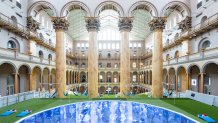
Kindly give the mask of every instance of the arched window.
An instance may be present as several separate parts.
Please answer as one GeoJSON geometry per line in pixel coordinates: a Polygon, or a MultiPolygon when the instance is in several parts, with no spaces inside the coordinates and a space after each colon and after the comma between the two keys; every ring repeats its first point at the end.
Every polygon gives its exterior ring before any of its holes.
{"type": "Polygon", "coordinates": [[[107,55],[108,58],[111,58],[111,54],[109,52],[107,55]]]}
{"type": "Polygon", "coordinates": [[[175,53],[174,58],[179,58],[179,52],[178,49],[175,53]]]}
{"type": "Polygon", "coordinates": [[[168,53],[166,56],[166,61],[170,60],[170,55],[168,53]]]}
{"type": "Polygon", "coordinates": [[[81,64],[84,69],[86,64],[84,63],[83,63],[81,64]]]}
{"type": "Polygon", "coordinates": [[[99,58],[103,57],[102,56],[101,52],[100,54],[99,52],[99,58]]]}
{"type": "Polygon", "coordinates": [[[42,58],[43,58],[43,53],[40,49],[39,53],[39,57],[42,58]]]}
{"type": "Polygon", "coordinates": [[[43,33],[39,33],[39,36],[42,40],[44,38],[42,34],[43,33]]]}
{"type": "Polygon", "coordinates": [[[202,25],[205,24],[206,20],[207,20],[207,16],[203,16],[201,20],[201,23],[202,25]]]}
{"type": "Polygon", "coordinates": [[[50,53],[48,56],[49,61],[50,60],[52,60],[52,55],[50,53]]]}
{"type": "Polygon", "coordinates": [[[175,38],[175,39],[179,38],[179,33],[176,33],[175,38]]]}
{"type": "Polygon", "coordinates": [[[17,25],[17,18],[15,16],[11,16],[11,18],[13,25],[17,25]]]}
{"type": "Polygon", "coordinates": [[[136,68],[136,62],[133,62],[132,65],[133,68],[136,68]]]}
{"type": "Polygon", "coordinates": [[[80,65],[76,62],[75,65],[77,67],[80,65]]]}
{"type": "Polygon", "coordinates": [[[116,62],[114,65],[114,68],[118,68],[118,64],[116,62]]]}
{"type": "Polygon", "coordinates": [[[203,42],[202,45],[202,49],[207,49],[211,47],[211,42],[207,40],[203,42]]]}
{"type": "Polygon", "coordinates": [[[132,81],[135,82],[136,82],[136,75],[133,75],[132,81]]]}
{"type": "Polygon", "coordinates": [[[10,49],[16,49],[17,47],[16,48],[16,43],[14,41],[10,40],[9,40],[7,44],[7,48],[10,49]]]}

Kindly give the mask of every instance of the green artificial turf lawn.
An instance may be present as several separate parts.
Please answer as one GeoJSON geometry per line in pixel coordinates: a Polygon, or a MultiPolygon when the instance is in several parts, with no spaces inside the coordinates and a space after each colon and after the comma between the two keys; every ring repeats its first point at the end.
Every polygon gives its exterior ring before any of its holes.
{"type": "MultiPolygon", "coordinates": [[[[147,96],[143,95],[136,95],[129,98],[124,101],[131,101],[145,103],[154,105],[167,108],[184,114],[192,118],[201,122],[204,122],[198,118],[197,119],[197,114],[200,113],[205,113],[217,120],[218,120],[218,107],[209,106],[189,99],[176,99],[175,104],[173,99],[157,99],[143,98],[147,96]]],[[[88,101],[92,101],[93,100],[86,97],[71,96],[70,98],[60,99],[33,99],[19,103],[5,107],[4,107],[0,109],[0,113],[2,113],[7,110],[10,109],[15,109],[18,111],[17,112],[10,116],[6,117],[0,117],[0,123],[13,123],[18,120],[21,119],[16,117],[16,115],[20,112],[25,109],[29,109],[33,110],[32,114],[40,111],[43,110],[57,106],[71,103],[88,101]]],[[[104,97],[99,99],[104,100],[113,99],[114,99],[114,95],[104,95],[104,97]]],[[[97,100],[99,100],[98,99],[94,99],[97,100]]]]}

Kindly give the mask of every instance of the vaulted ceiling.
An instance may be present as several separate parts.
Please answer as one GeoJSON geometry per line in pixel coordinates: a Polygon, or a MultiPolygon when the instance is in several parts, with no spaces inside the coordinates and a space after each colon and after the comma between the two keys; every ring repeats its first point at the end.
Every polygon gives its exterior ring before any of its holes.
{"type": "MultiPolygon", "coordinates": [[[[69,12],[68,16],[68,20],[70,23],[70,25],[67,33],[71,36],[73,40],[88,40],[88,33],[86,29],[85,17],[86,15],[85,11],[80,9],[76,9],[69,12]]],[[[130,40],[143,40],[150,34],[150,30],[148,24],[148,23],[151,19],[150,13],[149,12],[145,10],[140,9],[132,12],[133,20],[133,26],[132,30],[130,34],[130,40]]],[[[100,31],[105,29],[108,28],[112,30],[116,30],[118,34],[119,32],[118,23],[119,17],[118,13],[116,14],[117,13],[113,10],[110,11],[106,10],[101,12],[103,13],[101,14],[100,12],[100,22],[101,24],[100,31]]]]}

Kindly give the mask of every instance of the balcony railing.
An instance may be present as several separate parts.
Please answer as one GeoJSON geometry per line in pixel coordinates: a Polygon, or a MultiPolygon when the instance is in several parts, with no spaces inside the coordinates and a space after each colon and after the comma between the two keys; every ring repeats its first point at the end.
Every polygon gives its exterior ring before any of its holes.
{"type": "Polygon", "coordinates": [[[195,53],[188,55],[177,58],[172,59],[167,61],[164,61],[164,66],[172,65],[177,64],[182,64],[190,62],[195,62],[207,59],[213,59],[218,58],[218,53],[217,55],[218,49],[218,48],[212,48],[214,49],[209,49],[202,52],[195,53]]]}
{"type": "Polygon", "coordinates": [[[32,32],[27,29],[25,25],[24,27],[22,24],[15,22],[9,17],[1,13],[0,14],[0,27],[4,28],[21,36],[22,37],[29,39],[31,39],[35,41],[39,44],[45,46],[45,47],[50,49],[54,51],[55,51],[55,45],[48,40],[44,38],[41,38],[37,32],[32,32]]]}

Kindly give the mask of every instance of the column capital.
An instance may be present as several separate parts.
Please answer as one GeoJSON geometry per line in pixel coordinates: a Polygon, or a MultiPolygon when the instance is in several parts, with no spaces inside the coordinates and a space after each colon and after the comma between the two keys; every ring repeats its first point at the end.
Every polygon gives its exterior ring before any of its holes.
{"type": "Polygon", "coordinates": [[[35,20],[34,20],[32,16],[28,16],[30,17],[27,17],[27,27],[29,30],[35,32],[38,28],[39,30],[39,25],[40,23],[35,20]]]}
{"type": "Polygon", "coordinates": [[[68,19],[67,21],[65,17],[52,17],[53,27],[55,30],[68,30],[69,24],[68,19]]]}
{"type": "Polygon", "coordinates": [[[186,18],[179,23],[179,29],[181,29],[183,31],[189,30],[192,26],[192,17],[187,16],[186,18]]]}
{"type": "Polygon", "coordinates": [[[130,32],[131,31],[133,26],[132,27],[133,18],[131,17],[120,17],[119,20],[118,26],[120,31],[126,31],[130,32]]]}
{"type": "Polygon", "coordinates": [[[162,31],[165,27],[165,23],[167,18],[165,17],[155,17],[149,22],[150,30],[153,31],[157,29],[161,29],[162,31]]]}
{"type": "Polygon", "coordinates": [[[85,20],[86,24],[86,28],[88,32],[93,31],[99,31],[100,23],[99,18],[97,17],[86,17],[85,20]]]}

